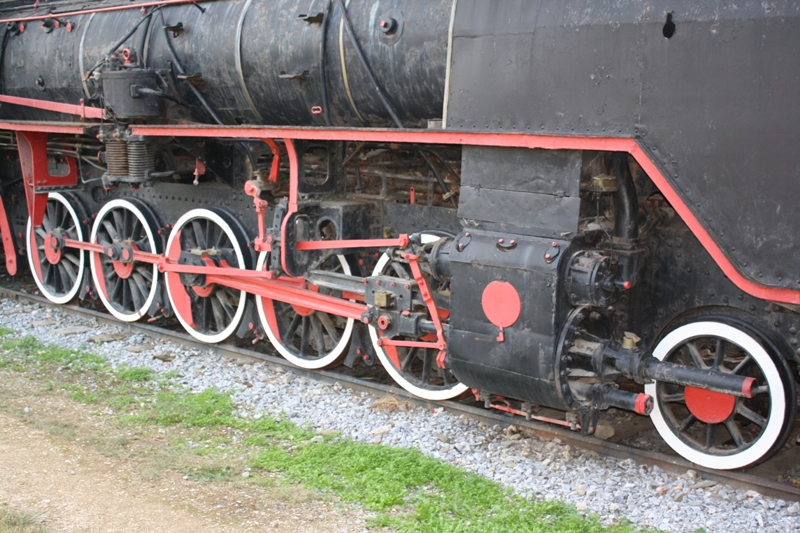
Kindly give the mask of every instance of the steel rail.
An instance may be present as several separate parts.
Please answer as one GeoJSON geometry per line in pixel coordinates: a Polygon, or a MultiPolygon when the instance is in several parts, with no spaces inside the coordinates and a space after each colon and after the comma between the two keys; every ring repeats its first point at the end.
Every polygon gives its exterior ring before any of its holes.
{"type": "Polygon", "coordinates": [[[425,408],[432,409],[440,407],[455,415],[463,415],[492,425],[496,424],[505,427],[512,425],[522,428],[528,433],[547,440],[558,438],[567,444],[608,457],[619,459],[632,459],[639,464],[655,465],[667,471],[680,474],[690,469],[702,474],[704,478],[742,490],[755,490],[765,496],[791,501],[800,501],[800,488],[748,473],[736,471],[722,471],[704,468],[677,457],[583,435],[563,427],[507,415],[502,413],[453,401],[431,401],[418,398],[398,387],[363,380],[330,370],[309,370],[296,367],[281,357],[265,354],[226,344],[208,344],[198,341],[185,333],[143,323],[121,323],[103,312],[82,308],[76,305],[56,305],[43,297],[0,286],[0,297],[28,301],[63,310],[135,333],[145,334],[158,338],[167,338],[183,345],[203,350],[241,362],[263,361],[273,368],[290,369],[294,374],[316,381],[329,384],[339,383],[343,387],[380,396],[393,395],[425,408]]]}

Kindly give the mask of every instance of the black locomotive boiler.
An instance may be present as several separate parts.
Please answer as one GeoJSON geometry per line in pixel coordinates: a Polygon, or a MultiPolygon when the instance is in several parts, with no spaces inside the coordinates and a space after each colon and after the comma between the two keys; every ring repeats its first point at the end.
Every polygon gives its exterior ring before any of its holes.
{"type": "Polygon", "coordinates": [[[800,138],[800,54],[800,3],[555,0],[224,0],[5,1],[0,6],[0,179],[3,187],[0,223],[6,269],[15,274],[24,255],[40,292],[55,303],[97,298],[119,321],[175,320],[200,341],[215,343],[231,338],[270,343],[283,357],[303,368],[380,363],[400,386],[425,399],[447,399],[471,393],[488,404],[531,417],[540,406],[564,410],[570,426],[592,434],[602,411],[614,406],[649,416],[672,449],[697,464],[720,469],[743,468],[765,460],[782,448],[795,425],[800,318],[799,165],[794,154],[800,138]]]}

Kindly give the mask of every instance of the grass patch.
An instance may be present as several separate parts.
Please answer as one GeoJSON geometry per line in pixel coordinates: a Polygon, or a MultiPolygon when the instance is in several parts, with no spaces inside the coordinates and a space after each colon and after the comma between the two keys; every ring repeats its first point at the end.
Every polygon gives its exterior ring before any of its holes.
{"type": "Polygon", "coordinates": [[[345,500],[363,503],[366,508],[380,513],[373,525],[393,527],[399,531],[451,532],[548,532],[552,531],[589,533],[605,531],[626,532],[637,530],[626,524],[605,528],[595,519],[584,518],[570,506],[560,502],[530,501],[514,495],[500,485],[477,475],[425,456],[415,449],[392,449],[377,445],[344,441],[336,443],[312,442],[290,451],[278,446],[267,448],[254,461],[253,466],[269,471],[279,471],[291,481],[317,490],[330,490],[345,500]]]}
{"type": "Polygon", "coordinates": [[[223,467],[202,467],[196,470],[191,473],[192,478],[196,481],[204,482],[223,481],[229,481],[233,475],[233,469],[229,466],[225,466],[223,467]]]}
{"type": "Polygon", "coordinates": [[[98,355],[78,351],[53,345],[46,345],[32,336],[27,336],[20,338],[9,338],[0,342],[0,349],[4,351],[4,355],[19,364],[23,364],[27,359],[41,365],[59,365],[70,369],[82,371],[98,371],[107,370],[108,366],[104,358],[98,355]]]}
{"type": "Polygon", "coordinates": [[[47,531],[38,521],[34,515],[26,513],[22,513],[6,508],[0,507],[0,533],[47,533],[47,531]]]}
{"type": "Polygon", "coordinates": [[[143,382],[152,381],[155,377],[155,373],[152,369],[146,368],[139,368],[121,367],[116,370],[116,377],[122,381],[142,383],[143,382]]]}

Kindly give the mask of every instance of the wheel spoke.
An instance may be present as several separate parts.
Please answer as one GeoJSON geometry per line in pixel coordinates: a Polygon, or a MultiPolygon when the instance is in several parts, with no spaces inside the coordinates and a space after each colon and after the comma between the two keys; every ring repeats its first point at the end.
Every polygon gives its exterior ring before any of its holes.
{"type": "Polygon", "coordinates": [[[448,369],[443,369],[442,372],[442,376],[444,383],[445,386],[449,386],[453,384],[454,384],[454,382],[448,369]]]}
{"type": "Polygon", "coordinates": [[[322,328],[319,323],[319,321],[315,315],[311,315],[309,318],[310,323],[313,334],[314,343],[316,347],[318,354],[324,354],[326,351],[325,342],[323,333],[322,328]]]}
{"type": "Polygon", "coordinates": [[[288,340],[293,338],[301,322],[302,316],[297,313],[292,319],[286,332],[284,338],[288,340]]]}
{"type": "Polygon", "coordinates": [[[748,355],[739,363],[736,366],[731,372],[733,374],[737,374],[748,364],[752,361],[752,357],[750,354],[746,354],[748,355]]]}
{"type": "Polygon", "coordinates": [[[743,448],[746,444],[742,435],[739,429],[734,420],[730,419],[724,422],[724,423],[735,443],[738,448],[743,448]]]}
{"type": "Polygon", "coordinates": [[[766,427],[767,419],[744,405],[740,400],[736,408],[736,412],[762,428],[766,427]]]}
{"type": "Polygon", "coordinates": [[[706,451],[710,450],[714,447],[715,437],[715,424],[708,424],[706,428],[706,438],[705,449],[706,451]]]}
{"type": "Polygon", "coordinates": [[[308,353],[309,335],[309,317],[302,317],[301,338],[300,353],[304,355],[308,353]]]}
{"type": "Polygon", "coordinates": [[[714,361],[712,366],[713,370],[718,370],[721,366],[724,360],[725,350],[725,343],[724,339],[718,338],[715,352],[714,361]]]}
{"type": "Polygon", "coordinates": [[[695,342],[691,341],[686,343],[686,346],[695,364],[699,368],[707,368],[707,366],[704,362],[701,355],[699,350],[695,342]]]}
{"type": "Polygon", "coordinates": [[[204,239],[205,234],[203,225],[200,221],[196,219],[192,221],[192,231],[197,248],[202,249],[207,249],[207,243],[204,239]]]}
{"type": "Polygon", "coordinates": [[[217,295],[213,294],[208,297],[216,326],[216,330],[218,331],[225,328],[229,322],[229,318],[220,300],[215,296],[217,295]]]}
{"type": "Polygon", "coordinates": [[[685,431],[689,428],[695,423],[697,422],[697,418],[693,414],[689,414],[681,423],[676,430],[681,433],[685,431]]]}
{"type": "Polygon", "coordinates": [[[660,401],[667,403],[685,403],[685,394],[682,392],[678,393],[661,395],[660,401]]]}
{"type": "Polygon", "coordinates": [[[118,233],[116,228],[109,219],[105,219],[103,222],[103,226],[112,243],[117,242],[121,240],[118,233]]]}
{"type": "Polygon", "coordinates": [[[429,383],[431,380],[431,372],[433,360],[433,351],[428,349],[423,349],[423,365],[421,377],[423,383],[429,383]]]}
{"type": "Polygon", "coordinates": [[[317,311],[315,314],[319,320],[323,327],[334,344],[338,344],[341,337],[329,315],[325,313],[317,311]]]}
{"type": "Polygon", "coordinates": [[[401,368],[404,371],[408,371],[416,356],[418,349],[417,347],[412,347],[408,349],[407,354],[402,363],[401,368]]]}

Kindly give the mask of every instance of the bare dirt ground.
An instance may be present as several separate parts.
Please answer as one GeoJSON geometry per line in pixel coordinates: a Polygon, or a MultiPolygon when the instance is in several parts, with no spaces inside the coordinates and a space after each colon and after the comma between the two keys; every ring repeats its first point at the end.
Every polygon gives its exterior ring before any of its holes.
{"type": "Polygon", "coordinates": [[[267,531],[301,533],[344,531],[364,531],[365,512],[337,501],[334,497],[308,492],[301,488],[242,478],[240,471],[224,481],[197,481],[182,473],[188,465],[186,456],[170,448],[178,429],[160,430],[151,434],[116,426],[109,417],[71,399],[44,380],[31,378],[23,373],[0,371],[0,505],[12,510],[35,515],[49,532],[124,532],[129,533],[165,531],[178,533],[267,531]]]}

